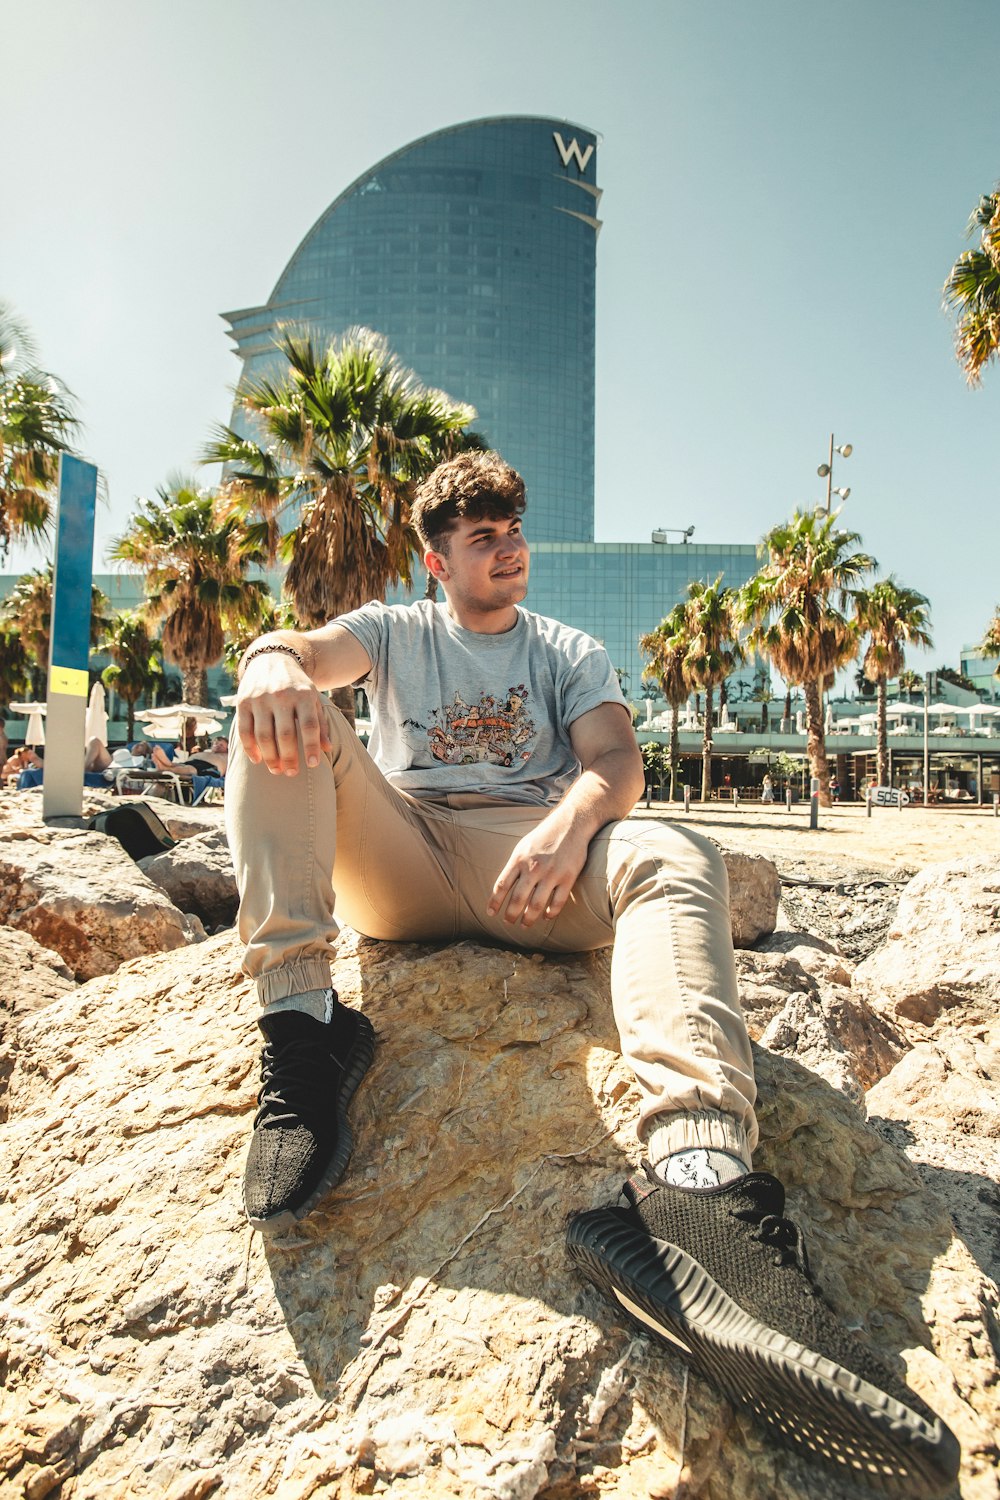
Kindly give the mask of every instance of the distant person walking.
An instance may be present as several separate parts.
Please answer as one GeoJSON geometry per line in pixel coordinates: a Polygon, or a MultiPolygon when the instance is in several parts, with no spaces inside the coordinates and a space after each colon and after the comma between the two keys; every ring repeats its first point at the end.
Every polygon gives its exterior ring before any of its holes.
{"type": "Polygon", "coordinates": [[[765,773],[762,783],[761,799],[762,803],[768,803],[773,804],[775,800],[773,781],[769,774],[765,773]]]}

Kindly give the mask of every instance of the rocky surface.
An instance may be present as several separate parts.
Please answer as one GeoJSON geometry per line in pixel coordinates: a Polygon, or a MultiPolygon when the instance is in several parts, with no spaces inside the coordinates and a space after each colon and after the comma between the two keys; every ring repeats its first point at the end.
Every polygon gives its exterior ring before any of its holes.
{"type": "MultiPolygon", "coordinates": [[[[264,1239],[247,1228],[239,1202],[242,1161],[254,1107],[258,1039],[234,933],[131,959],[83,983],[21,931],[8,931],[0,987],[16,1030],[0,1054],[0,1422],[0,1500],[273,1496],[285,1500],[389,1493],[409,1500],[573,1500],[585,1496],[711,1500],[854,1500],[865,1494],[780,1451],[669,1352],[636,1335],[568,1268],[562,1241],[568,1214],[613,1199],[638,1150],[632,1135],[636,1092],[618,1051],[608,996],[608,955],[552,959],[462,943],[443,948],[369,943],[345,933],[335,979],[347,1003],[365,1008],[380,1037],[375,1065],[352,1107],[356,1146],[347,1177],[322,1211],[286,1238],[264,1239]]],[[[963,1443],[963,1500],[997,1500],[1000,1416],[1000,1236],[996,1233],[1000,1165],[1000,1033],[995,1002],[976,990],[917,1018],[902,1009],[827,935],[783,928],[736,955],[745,1010],[756,1038],[761,1142],[756,1165],[782,1177],[829,1299],[951,1424],[963,1443]]],[[[177,809],[178,861],[219,869],[218,814],[177,809]]],[[[727,861],[736,898],[756,885],[758,907],[777,901],[776,879],[727,861]]],[[[31,817],[1,808],[0,844],[35,839],[31,817]]],[[[167,897],[128,861],[136,879],[165,903],[167,897]]],[[[64,840],[62,861],[90,852],[64,840]]]]}
{"type": "Polygon", "coordinates": [[[77,978],[83,980],[114,971],[124,960],[146,953],[185,946],[205,936],[199,919],[184,915],[138,869],[114,838],[80,829],[39,827],[0,834],[0,924],[30,933],[39,943],[59,954],[77,978]]]}
{"type": "Polygon", "coordinates": [[[775,929],[780,897],[780,883],[774,862],[764,857],[722,850],[729,879],[731,924],[734,945],[738,948],[748,948],[775,929]]]}
{"type": "Polygon", "coordinates": [[[854,962],[859,962],[878,949],[892,926],[900,898],[911,877],[910,871],[873,871],[839,862],[821,861],[811,875],[801,873],[793,874],[783,861],[781,899],[788,925],[826,938],[835,944],[840,953],[854,962]]]}
{"type": "Polygon", "coordinates": [[[218,828],[186,837],[174,848],[162,854],[139,860],[139,867],[146,876],[163,890],[174,905],[182,911],[196,915],[209,931],[232,925],[236,919],[239,898],[229,849],[224,829],[218,828]]]}
{"type": "MultiPolygon", "coordinates": [[[[379,1056],[354,1108],[356,1144],[351,1170],[327,1208],[285,1240],[265,1241],[242,1222],[238,1181],[252,1112],[257,1042],[232,934],[189,949],[135,961],[70,993],[24,1021],[0,1163],[0,1267],[7,1381],[0,1452],[10,1495],[55,1493],[65,1477],[71,1496],[339,1496],[391,1492],[404,1497],[671,1496],[686,1496],[836,1500],[852,1492],[772,1446],[674,1358],[622,1326],[613,1310],[569,1271],[561,1241],[569,1212],[612,1199],[636,1150],[631,1134],[635,1097],[615,1044],[604,955],[556,961],[463,944],[442,948],[347,942],[336,978],[348,1003],[363,1004],[380,1034],[379,1056]]],[[[833,1304],[891,1357],[958,1431],[965,1449],[964,1496],[995,1495],[997,1367],[990,1340],[997,1291],[951,1226],[940,1197],[896,1146],[869,1127],[850,1099],[796,1061],[759,1051],[762,1142],[757,1164],[782,1175],[833,1304]]]]}
{"type": "Polygon", "coordinates": [[[884,947],[859,967],[856,978],[858,987],[901,1020],[930,1025],[946,1008],[972,1001],[996,1006],[1000,998],[1000,858],[978,856],[928,867],[912,880],[904,892],[884,947]]]}

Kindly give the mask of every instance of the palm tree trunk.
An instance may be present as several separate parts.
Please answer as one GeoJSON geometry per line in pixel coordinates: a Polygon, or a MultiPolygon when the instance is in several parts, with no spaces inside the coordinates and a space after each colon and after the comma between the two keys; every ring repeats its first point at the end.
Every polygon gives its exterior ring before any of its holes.
{"type": "Polygon", "coordinates": [[[822,806],[827,807],[831,805],[821,696],[818,681],[808,681],[803,685],[806,707],[807,753],[812,777],[817,778],[819,785],[819,801],[822,806]]]}
{"type": "Polygon", "coordinates": [[[712,726],[714,701],[714,691],[713,687],[706,687],[705,692],[705,708],[703,749],[702,801],[706,802],[710,799],[711,789],[712,726]]]}
{"type": "Polygon", "coordinates": [[[127,715],[127,740],[131,743],[134,739],[135,709],[135,699],[126,699],[127,715]]]}
{"type": "Polygon", "coordinates": [[[207,668],[202,668],[182,670],[182,694],[184,701],[190,704],[207,707],[207,668]]]}
{"type": "Polygon", "coordinates": [[[673,703],[672,710],[669,750],[670,790],[669,797],[671,803],[675,801],[676,797],[679,766],[679,704],[673,703]]]}
{"type": "Polygon", "coordinates": [[[334,705],[348,721],[353,730],[356,722],[354,689],[349,685],[344,687],[333,689],[331,693],[331,699],[334,705]]]}
{"type": "Polygon", "coordinates": [[[877,678],[877,742],[876,749],[878,786],[888,786],[887,702],[887,678],[883,674],[877,678]]]}
{"type": "Polygon", "coordinates": [[[791,708],[792,696],[791,689],[789,686],[786,690],[783,708],[782,727],[782,732],[787,732],[791,721],[791,708]]]}

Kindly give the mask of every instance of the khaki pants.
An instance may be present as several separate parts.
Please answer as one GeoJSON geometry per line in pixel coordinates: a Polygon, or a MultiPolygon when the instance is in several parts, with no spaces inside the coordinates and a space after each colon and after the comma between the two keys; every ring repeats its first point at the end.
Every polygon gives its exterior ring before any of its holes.
{"type": "Polygon", "coordinates": [[[547,809],[454,795],[441,803],[418,800],[390,786],[339,712],[326,705],[333,750],[313,769],[278,777],[247,759],[234,728],[226,787],[227,828],[241,897],[239,927],[246,949],[244,963],[264,1008],[300,1008],[321,1015],[318,992],[330,987],[338,915],[359,932],[375,939],[437,942],[476,937],[545,952],[580,952],[612,945],[612,999],[623,1052],[644,1095],[638,1127],[654,1164],[684,1146],[722,1147],[749,1161],[757,1136],[750,1046],[739,1005],[729,919],[727,874],[721,855],[708,841],[678,825],[635,821],[607,824],[592,841],[586,864],[561,915],[526,930],[485,914],[493,883],[517,842],[545,817],[547,809]]]}

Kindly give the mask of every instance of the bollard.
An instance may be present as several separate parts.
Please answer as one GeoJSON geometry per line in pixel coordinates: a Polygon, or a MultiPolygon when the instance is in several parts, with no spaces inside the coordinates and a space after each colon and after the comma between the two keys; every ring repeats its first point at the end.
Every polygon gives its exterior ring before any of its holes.
{"type": "Polygon", "coordinates": [[[690,813],[690,786],[686,783],[683,790],[684,792],[684,807],[685,813],[690,813]]]}
{"type": "Polygon", "coordinates": [[[734,810],[738,810],[739,804],[739,793],[738,788],[734,787],[733,790],[733,800],[734,810]]]}
{"type": "Polygon", "coordinates": [[[1000,792],[993,791],[993,807],[994,817],[1000,816],[1000,792]]]}
{"type": "Polygon", "coordinates": [[[815,777],[811,778],[810,795],[810,829],[815,831],[818,827],[819,789],[819,779],[815,777]]]}
{"type": "Polygon", "coordinates": [[[870,819],[872,815],[872,801],[870,786],[865,789],[866,815],[870,819]]]}
{"type": "Polygon", "coordinates": [[[792,794],[791,789],[786,787],[786,794],[785,799],[787,812],[791,812],[792,804],[792,794]]]}
{"type": "Polygon", "coordinates": [[[651,795],[652,785],[651,778],[647,776],[645,787],[645,806],[646,810],[649,810],[651,805],[651,795]]]}

